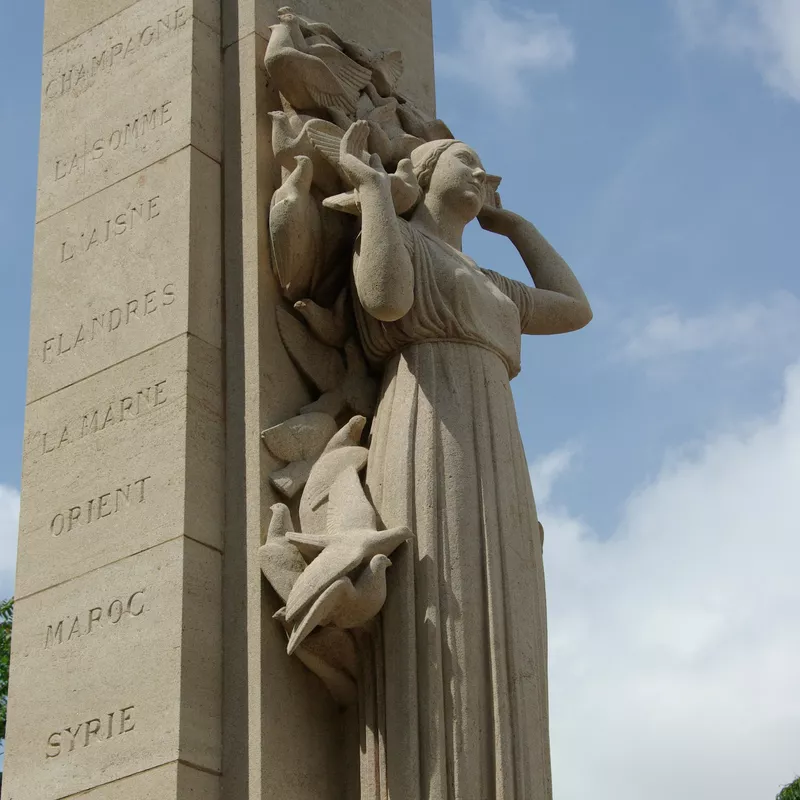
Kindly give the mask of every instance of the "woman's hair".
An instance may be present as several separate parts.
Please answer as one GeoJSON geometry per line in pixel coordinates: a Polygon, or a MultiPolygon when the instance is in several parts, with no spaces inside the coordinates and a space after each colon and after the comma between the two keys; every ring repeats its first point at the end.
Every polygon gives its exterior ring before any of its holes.
{"type": "Polygon", "coordinates": [[[424,143],[413,150],[410,156],[414,174],[423,191],[427,191],[430,186],[431,177],[440,158],[450,147],[461,142],[455,139],[442,139],[424,143]]]}

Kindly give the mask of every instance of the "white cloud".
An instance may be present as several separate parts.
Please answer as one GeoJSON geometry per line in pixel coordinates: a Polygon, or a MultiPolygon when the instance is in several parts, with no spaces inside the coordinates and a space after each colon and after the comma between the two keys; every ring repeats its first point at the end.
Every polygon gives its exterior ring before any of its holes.
{"type": "Polygon", "coordinates": [[[17,541],[20,503],[20,496],[16,489],[0,484],[0,600],[13,596],[16,564],[17,541]]]}
{"type": "Polygon", "coordinates": [[[680,21],[693,43],[716,46],[751,58],[769,85],[800,102],[800,3],[796,0],[672,0],[680,21]]]}
{"type": "Polygon", "coordinates": [[[655,309],[622,324],[623,341],[620,350],[623,357],[634,362],[651,362],[658,365],[676,357],[713,351],[718,355],[726,355],[739,364],[761,357],[769,350],[774,355],[796,353],[796,343],[800,337],[800,299],[787,292],[780,292],[762,301],[752,301],[743,305],[721,307],[697,316],[688,316],[669,308],[655,309]]]}
{"type": "Polygon", "coordinates": [[[437,72],[478,85],[502,103],[511,104],[523,102],[530,92],[528,82],[534,73],[564,68],[575,59],[575,46],[571,33],[554,14],[539,13],[527,10],[500,10],[494,0],[476,0],[464,6],[456,47],[452,51],[437,53],[437,72]]]}
{"type": "Polygon", "coordinates": [[[568,444],[546,455],[530,466],[531,480],[536,489],[536,499],[538,504],[547,504],[551,497],[553,488],[558,479],[568,471],[576,454],[576,449],[574,445],[568,444]]]}
{"type": "MultiPolygon", "coordinates": [[[[800,771],[797,746],[800,741],[800,628],[796,622],[800,599],[800,521],[796,501],[800,464],[800,362],[787,371],[785,395],[780,409],[765,419],[749,420],[737,429],[665,459],[660,476],[626,501],[621,523],[611,537],[602,537],[569,511],[540,501],[544,528],[550,626],[552,732],[555,794],[561,800],[687,800],[771,798],[800,771]]],[[[560,453],[548,462],[565,465],[560,453]]],[[[531,474],[543,474],[539,464],[531,474]]]]}

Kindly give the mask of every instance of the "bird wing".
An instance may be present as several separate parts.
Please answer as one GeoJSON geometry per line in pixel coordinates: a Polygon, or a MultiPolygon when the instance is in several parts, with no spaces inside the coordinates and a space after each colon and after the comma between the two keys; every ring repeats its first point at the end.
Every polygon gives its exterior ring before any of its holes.
{"type": "Polygon", "coordinates": [[[270,482],[275,489],[285,497],[291,500],[299,493],[306,484],[312,467],[311,461],[307,460],[293,462],[284,467],[270,473],[269,478],[270,482]]]}
{"type": "Polygon", "coordinates": [[[404,71],[403,55],[401,50],[389,50],[381,53],[375,68],[380,70],[385,78],[389,88],[393,90],[404,71]]]}
{"type": "Polygon", "coordinates": [[[389,556],[404,542],[413,538],[413,534],[408,527],[403,526],[385,530],[361,532],[361,544],[362,558],[371,558],[379,554],[389,556]]]}
{"type": "Polygon", "coordinates": [[[375,530],[377,521],[376,512],[367,498],[355,467],[351,464],[346,467],[337,478],[330,489],[327,522],[327,530],[330,535],[346,535],[348,530],[375,530]]]}
{"type": "Polygon", "coordinates": [[[351,191],[331,196],[323,199],[323,207],[356,216],[360,216],[360,206],[357,195],[355,191],[351,191]]]}
{"type": "MultiPolygon", "coordinates": [[[[345,136],[345,131],[333,123],[322,120],[313,120],[306,124],[305,130],[309,139],[317,150],[339,171],[342,141],[345,136]]],[[[369,162],[370,155],[364,148],[366,140],[357,150],[351,150],[352,154],[359,158],[365,163],[369,162]]],[[[361,141],[356,137],[350,136],[350,140],[361,141]]],[[[341,176],[347,180],[346,176],[340,171],[341,176]]]]}
{"type": "Polygon", "coordinates": [[[300,551],[308,554],[309,559],[314,558],[328,546],[331,544],[332,540],[330,536],[326,534],[322,535],[316,534],[307,534],[291,532],[286,535],[286,540],[297,547],[300,551]]]}
{"type": "Polygon", "coordinates": [[[305,39],[305,43],[308,49],[310,49],[317,45],[324,44],[336,48],[338,48],[335,41],[326,35],[319,33],[321,34],[313,34],[305,39]]]}
{"type": "Polygon", "coordinates": [[[327,68],[335,84],[323,78],[321,71],[315,74],[315,82],[306,86],[314,99],[322,106],[330,106],[349,113],[355,111],[359,93],[369,82],[372,76],[372,71],[363,67],[335,47],[327,44],[315,44],[307,48],[310,55],[320,59],[327,68]]]}
{"type": "Polygon", "coordinates": [[[304,34],[314,36],[323,36],[331,40],[337,45],[342,46],[342,40],[333,28],[327,24],[314,21],[295,13],[304,34]]]}
{"type": "Polygon", "coordinates": [[[338,542],[325,548],[297,579],[286,602],[286,619],[293,624],[300,614],[313,602],[315,598],[335,581],[344,577],[362,562],[362,553],[359,547],[343,542],[338,542]]]}
{"type": "Polygon", "coordinates": [[[315,512],[329,496],[332,485],[344,469],[351,467],[357,471],[362,470],[367,461],[369,451],[363,447],[350,446],[341,448],[329,453],[324,452],[312,468],[303,497],[303,506],[315,512]]]}
{"type": "Polygon", "coordinates": [[[299,551],[291,542],[285,539],[269,540],[259,549],[260,567],[267,580],[282,600],[286,602],[296,582],[306,568],[306,563],[299,551]]]}
{"type": "Polygon", "coordinates": [[[333,609],[327,623],[341,628],[351,628],[362,627],[377,616],[385,603],[387,593],[386,574],[386,567],[391,565],[387,558],[377,569],[371,564],[367,566],[353,583],[353,592],[346,602],[341,602],[333,609]]]}
{"type": "Polygon", "coordinates": [[[326,392],[338,387],[344,379],[344,363],[338,351],[319,342],[311,333],[306,325],[283,307],[277,307],[276,312],[276,319],[281,339],[295,365],[317,388],[321,392],[326,392]]]}
{"type": "Polygon", "coordinates": [[[334,582],[320,595],[300,621],[294,626],[287,649],[288,654],[292,655],[297,648],[315,628],[326,625],[342,604],[346,604],[351,600],[355,592],[352,582],[347,578],[343,578],[334,582]]]}
{"type": "Polygon", "coordinates": [[[262,438],[271,454],[285,462],[299,461],[320,454],[337,431],[336,421],[327,414],[311,413],[297,416],[269,428],[262,432],[262,438]]]}
{"type": "Polygon", "coordinates": [[[306,124],[305,129],[308,137],[316,149],[323,154],[329,162],[338,168],[340,158],[340,149],[344,131],[336,125],[330,122],[322,120],[313,120],[306,124]]]}

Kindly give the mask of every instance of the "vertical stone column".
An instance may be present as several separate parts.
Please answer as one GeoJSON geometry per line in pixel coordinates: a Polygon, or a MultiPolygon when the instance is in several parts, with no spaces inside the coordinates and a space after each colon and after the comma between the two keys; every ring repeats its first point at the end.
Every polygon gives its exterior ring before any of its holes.
{"type": "Polygon", "coordinates": [[[222,572],[225,446],[223,380],[220,0],[46,0],[41,134],[19,554],[3,798],[10,800],[185,798],[217,800],[220,792],[222,692],[222,572]]]}
{"type": "MultiPolygon", "coordinates": [[[[339,711],[320,682],[296,660],[286,656],[286,637],[271,616],[278,609],[263,582],[258,555],[275,497],[267,478],[276,465],[260,441],[260,431],[287,418],[311,398],[279,340],[274,311],[280,296],[272,275],[267,227],[268,210],[272,193],[280,184],[280,169],[272,158],[269,112],[280,109],[279,99],[262,65],[270,28],[285,0],[223,0],[223,33],[225,88],[225,272],[226,300],[227,529],[224,579],[224,663],[225,687],[223,799],[358,800],[358,735],[352,715],[339,711]]],[[[399,88],[426,111],[434,112],[433,44],[430,0],[297,0],[288,3],[299,14],[330,24],[341,34],[375,49],[398,48],[404,52],[406,69],[399,88]]]]}

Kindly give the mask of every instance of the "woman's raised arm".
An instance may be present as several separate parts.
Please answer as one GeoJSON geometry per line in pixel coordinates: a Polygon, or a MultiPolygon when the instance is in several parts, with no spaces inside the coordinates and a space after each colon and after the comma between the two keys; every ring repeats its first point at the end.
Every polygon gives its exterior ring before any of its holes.
{"type": "Polygon", "coordinates": [[[391,193],[389,178],[376,155],[367,163],[364,148],[369,132],[368,123],[361,121],[351,126],[341,142],[340,166],[356,191],[361,210],[362,228],[359,242],[354,259],[354,279],[358,299],[365,310],[374,317],[385,322],[398,320],[411,310],[414,299],[414,272],[410,257],[404,244],[391,193]]]}
{"type": "Polygon", "coordinates": [[[506,236],[515,246],[527,267],[535,285],[533,289],[534,311],[524,334],[551,334],[571,332],[587,325],[592,320],[592,310],[579,282],[568,265],[532,223],[519,215],[501,208],[485,207],[478,219],[484,229],[506,236]]]}

